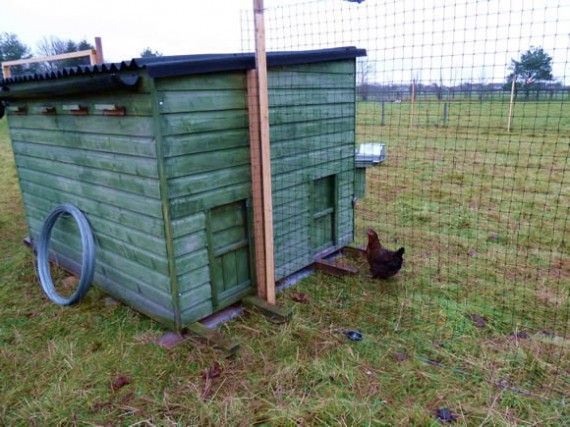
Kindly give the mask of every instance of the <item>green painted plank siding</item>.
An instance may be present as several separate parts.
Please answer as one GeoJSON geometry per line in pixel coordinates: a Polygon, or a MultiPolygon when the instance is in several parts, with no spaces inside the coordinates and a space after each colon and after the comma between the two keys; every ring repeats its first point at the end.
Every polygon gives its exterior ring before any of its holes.
{"type": "Polygon", "coordinates": [[[212,208],[218,206],[249,198],[251,195],[251,185],[248,183],[228,186],[186,197],[178,197],[170,201],[171,210],[173,218],[177,219],[193,213],[204,211],[212,208]]]}
{"type": "Polygon", "coordinates": [[[225,169],[221,169],[183,176],[169,180],[168,191],[169,189],[169,197],[174,198],[187,195],[193,195],[214,190],[220,187],[225,187],[234,184],[241,184],[248,185],[251,180],[251,171],[249,163],[225,169]]]}
{"type": "Polygon", "coordinates": [[[237,109],[235,110],[226,110],[184,113],[166,114],[161,116],[161,133],[166,136],[225,130],[248,128],[248,120],[247,111],[237,109]]]}
{"type": "Polygon", "coordinates": [[[247,109],[247,101],[242,89],[232,90],[213,90],[209,87],[208,90],[179,91],[179,90],[161,91],[160,98],[161,113],[199,112],[210,111],[216,111],[232,109],[247,109]]]}
{"type": "Polygon", "coordinates": [[[219,130],[215,130],[207,132],[192,133],[172,136],[167,136],[163,138],[164,144],[164,156],[169,157],[185,155],[209,151],[214,151],[239,147],[249,147],[249,132],[247,128],[239,128],[241,129],[219,130]]]}
{"type": "Polygon", "coordinates": [[[162,137],[165,169],[168,185],[168,198],[179,291],[179,301],[183,323],[193,321],[212,313],[214,298],[212,294],[210,254],[206,216],[210,209],[249,198],[251,193],[249,146],[249,136],[245,74],[241,72],[232,72],[174,78],[159,79],[156,84],[160,106],[160,130],[162,137]]]}
{"type": "Polygon", "coordinates": [[[182,156],[170,157],[165,160],[165,166],[167,175],[169,179],[182,176],[187,176],[212,171],[221,170],[249,164],[249,148],[235,148],[212,151],[182,156]]]}
{"type": "Polygon", "coordinates": [[[148,197],[138,195],[113,188],[100,186],[90,183],[76,180],[70,177],[64,177],[39,171],[18,167],[18,173],[21,180],[51,187],[60,191],[109,204],[115,204],[119,207],[136,212],[145,212],[145,214],[157,218],[161,218],[162,216],[160,200],[156,200],[148,197]]]}
{"type": "Polygon", "coordinates": [[[10,127],[26,129],[36,129],[56,130],[64,132],[75,132],[126,136],[147,137],[152,135],[153,125],[152,117],[134,116],[120,116],[116,117],[108,116],[87,115],[83,116],[65,115],[54,115],[56,116],[25,114],[27,115],[10,115],[10,127]]]}
{"type": "MultiPolygon", "coordinates": [[[[166,324],[173,324],[172,300],[160,189],[158,182],[155,136],[150,97],[144,91],[137,93],[106,93],[26,101],[27,115],[9,115],[10,129],[30,234],[34,241],[38,237],[44,218],[59,203],[72,203],[85,213],[95,236],[96,246],[95,283],[116,297],[166,324]],[[112,104],[126,107],[126,116],[105,116],[95,105],[112,104]],[[89,113],[83,116],[75,116],[63,106],[72,104],[87,105],[89,113]],[[42,105],[56,106],[57,115],[43,115],[39,113],[42,105]]],[[[55,258],[78,271],[82,256],[81,242],[77,229],[65,225],[66,219],[60,218],[53,229],[51,244],[55,258]]],[[[143,81],[141,88],[147,87],[143,81]]]]}
{"type": "Polygon", "coordinates": [[[158,177],[156,169],[156,160],[151,158],[137,157],[111,153],[98,152],[80,148],[57,147],[53,146],[49,147],[43,144],[31,143],[12,139],[15,155],[20,154],[24,156],[36,157],[64,163],[68,163],[82,166],[113,171],[154,178],[158,177]]]}
{"type": "MultiPolygon", "coordinates": [[[[132,222],[118,223],[113,221],[106,217],[100,217],[97,212],[92,212],[88,210],[84,210],[88,215],[90,224],[92,228],[98,230],[98,235],[102,234],[113,238],[118,241],[138,248],[142,248],[145,252],[165,258],[166,252],[163,244],[163,238],[154,236],[143,230],[138,230],[132,227],[132,222]]],[[[39,219],[43,219],[45,215],[52,207],[60,202],[37,196],[31,193],[27,193],[26,198],[26,211],[30,210],[30,214],[35,211],[35,217],[39,219]]]]}
{"type": "MultiPolygon", "coordinates": [[[[141,233],[145,233],[150,236],[158,238],[160,242],[164,242],[164,225],[161,218],[155,218],[139,213],[126,210],[119,206],[115,206],[95,200],[90,199],[73,193],[67,193],[55,188],[40,184],[36,184],[29,181],[20,180],[20,184],[25,204],[29,195],[31,204],[39,207],[39,200],[48,201],[49,205],[45,206],[46,215],[56,204],[65,203],[73,200],[85,212],[91,217],[95,215],[98,219],[111,221],[117,224],[121,227],[131,228],[141,233]]],[[[118,201],[116,205],[121,205],[118,201]]]]}
{"type": "Polygon", "coordinates": [[[335,175],[334,200],[328,200],[334,207],[334,215],[327,215],[328,229],[334,226],[334,236],[336,240],[330,249],[339,248],[352,241],[352,225],[353,219],[352,192],[354,177],[354,115],[355,111],[354,60],[327,63],[282,67],[270,70],[268,79],[269,93],[273,195],[273,212],[276,279],[280,279],[308,265],[324,246],[310,237],[312,232],[318,225],[313,215],[314,198],[323,196],[315,193],[313,182],[321,178],[335,175]]]}
{"type": "Polygon", "coordinates": [[[74,149],[79,147],[83,147],[91,152],[98,152],[156,158],[156,151],[153,138],[149,136],[128,136],[97,134],[92,134],[73,132],[62,132],[58,130],[33,129],[11,128],[12,141],[23,141],[36,144],[45,144],[45,149],[49,150],[53,147],[62,147],[74,149]]]}
{"type": "Polygon", "coordinates": [[[49,176],[53,175],[71,179],[103,187],[116,188],[129,193],[137,194],[141,196],[156,199],[160,199],[160,193],[157,179],[139,176],[77,165],[70,163],[66,163],[38,157],[24,156],[16,154],[16,162],[22,168],[35,171],[40,172],[49,176]]]}

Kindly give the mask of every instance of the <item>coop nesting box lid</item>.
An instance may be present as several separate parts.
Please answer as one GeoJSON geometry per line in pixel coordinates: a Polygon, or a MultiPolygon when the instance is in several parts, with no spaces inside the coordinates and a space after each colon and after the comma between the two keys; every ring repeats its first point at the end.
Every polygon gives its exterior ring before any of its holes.
{"type": "Polygon", "coordinates": [[[385,144],[381,143],[362,143],[356,150],[355,154],[356,166],[359,167],[369,167],[383,162],[386,158],[385,144]]]}

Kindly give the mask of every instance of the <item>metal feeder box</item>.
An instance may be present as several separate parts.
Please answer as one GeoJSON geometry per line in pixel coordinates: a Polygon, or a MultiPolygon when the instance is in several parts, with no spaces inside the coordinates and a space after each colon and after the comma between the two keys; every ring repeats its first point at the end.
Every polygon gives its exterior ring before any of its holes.
{"type": "Polygon", "coordinates": [[[380,164],[386,160],[385,144],[379,143],[362,143],[356,151],[355,156],[356,165],[355,186],[355,196],[360,199],[365,197],[366,187],[366,169],[372,166],[380,164]]]}

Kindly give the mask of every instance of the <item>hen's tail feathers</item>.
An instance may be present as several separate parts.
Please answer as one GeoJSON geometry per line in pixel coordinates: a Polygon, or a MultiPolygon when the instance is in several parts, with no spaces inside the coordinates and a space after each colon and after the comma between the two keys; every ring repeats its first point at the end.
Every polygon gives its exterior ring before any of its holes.
{"type": "Polygon", "coordinates": [[[397,255],[402,256],[403,256],[405,252],[405,248],[403,247],[401,247],[396,253],[397,255]]]}

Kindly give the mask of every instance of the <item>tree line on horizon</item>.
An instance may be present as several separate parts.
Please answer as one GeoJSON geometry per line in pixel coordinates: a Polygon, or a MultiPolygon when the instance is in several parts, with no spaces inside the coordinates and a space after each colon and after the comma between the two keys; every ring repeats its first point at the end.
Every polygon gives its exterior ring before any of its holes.
{"type": "Polygon", "coordinates": [[[516,98],[522,93],[525,101],[531,99],[532,94],[537,101],[541,93],[553,97],[556,91],[569,90],[570,87],[564,87],[560,81],[555,81],[552,72],[552,66],[553,58],[541,47],[531,46],[526,52],[522,53],[519,60],[512,59],[506,71],[508,72],[503,82],[488,83],[460,82],[454,85],[446,85],[442,82],[428,84],[422,83],[418,80],[403,83],[380,83],[371,81],[371,77],[374,73],[374,63],[366,60],[360,64],[357,79],[357,93],[362,101],[388,101],[395,102],[410,98],[413,84],[416,97],[433,97],[440,101],[444,99],[454,99],[457,95],[470,99],[475,95],[481,100],[493,93],[502,92],[510,93],[513,89],[513,81],[516,98]]]}

